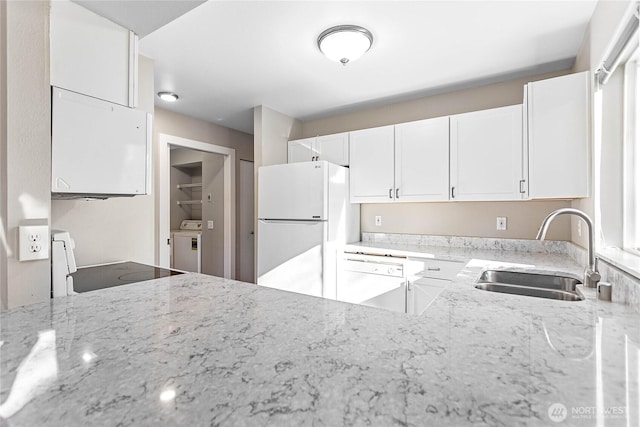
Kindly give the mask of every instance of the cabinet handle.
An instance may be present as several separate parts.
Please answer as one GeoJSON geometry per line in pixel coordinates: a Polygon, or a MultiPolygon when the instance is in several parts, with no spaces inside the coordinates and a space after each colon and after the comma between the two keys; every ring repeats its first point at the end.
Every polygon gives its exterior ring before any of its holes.
{"type": "Polygon", "coordinates": [[[451,187],[451,197],[452,199],[455,198],[454,192],[455,188],[455,186],[451,187]]]}
{"type": "Polygon", "coordinates": [[[428,267],[427,270],[430,271],[439,271],[441,270],[440,267],[428,267]]]}
{"type": "Polygon", "coordinates": [[[390,188],[389,191],[389,198],[392,199],[393,199],[393,189],[390,188]]]}
{"type": "Polygon", "coordinates": [[[396,188],[396,192],[395,193],[396,199],[399,199],[399,188],[396,188]]]}
{"type": "Polygon", "coordinates": [[[520,189],[520,193],[525,193],[524,188],[523,190],[523,186],[525,182],[525,180],[521,180],[519,181],[520,189]]]}

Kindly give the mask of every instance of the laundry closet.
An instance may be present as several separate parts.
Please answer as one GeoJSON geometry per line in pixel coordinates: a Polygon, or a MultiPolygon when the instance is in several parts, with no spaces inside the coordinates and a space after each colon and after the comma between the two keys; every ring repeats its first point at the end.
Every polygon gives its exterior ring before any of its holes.
{"type": "Polygon", "coordinates": [[[224,176],[223,172],[224,156],[183,148],[170,149],[170,241],[171,245],[170,266],[175,269],[219,276],[224,276],[223,252],[224,248],[223,222],[224,218],[224,176]]]}

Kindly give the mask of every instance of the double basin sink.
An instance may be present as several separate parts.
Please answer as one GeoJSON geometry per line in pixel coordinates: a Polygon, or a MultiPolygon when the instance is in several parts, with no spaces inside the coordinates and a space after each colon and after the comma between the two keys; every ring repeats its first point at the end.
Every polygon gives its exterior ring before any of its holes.
{"type": "Polygon", "coordinates": [[[501,270],[486,270],[481,275],[477,281],[475,287],[479,289],[495,292],[552,299],[567,301],[579,301],[584,300],[584,297],[576,287],[581,281],[571,277],[566,276],[520,272],[501,270]]]}

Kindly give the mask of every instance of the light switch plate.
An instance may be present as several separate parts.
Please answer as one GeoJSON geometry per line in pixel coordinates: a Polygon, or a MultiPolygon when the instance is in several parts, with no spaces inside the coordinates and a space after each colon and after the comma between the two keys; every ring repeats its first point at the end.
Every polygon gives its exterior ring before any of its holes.
{"type": "Polygon", "coordinates": [[[19,261],[26,261],[48,259],[49,257],[49,250],[50,244],[49,229],[48,225],[36,224],[26,224],[18,226],[19,240],[19,258],[18,256],[19,261]]]}
{"type": "Polygon", "coordinates": [[[375,225],[377,226],[381,226],[382,224],[382,217],[378,215],[379,216],[375,216],[375,225]]]}
{"type": "Polygon", "coordinates": [[[213,220],[208,220],[207,223],[207,228],[211,230],[214,229],[214,224],[213,220]]]}

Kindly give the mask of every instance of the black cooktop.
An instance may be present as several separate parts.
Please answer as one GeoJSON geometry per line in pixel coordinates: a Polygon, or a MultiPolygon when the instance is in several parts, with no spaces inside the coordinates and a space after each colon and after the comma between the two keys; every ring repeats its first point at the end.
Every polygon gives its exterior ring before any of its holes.
{"type": "Polygon", "coordinates": [[[77,272],[72,274],[74,291],[79,293],[144,281],[175,275],[184,274],[181,272],[147,265],[133,262],[122,262],[111,264],[89,267],[78,268],[77,272]]]}

